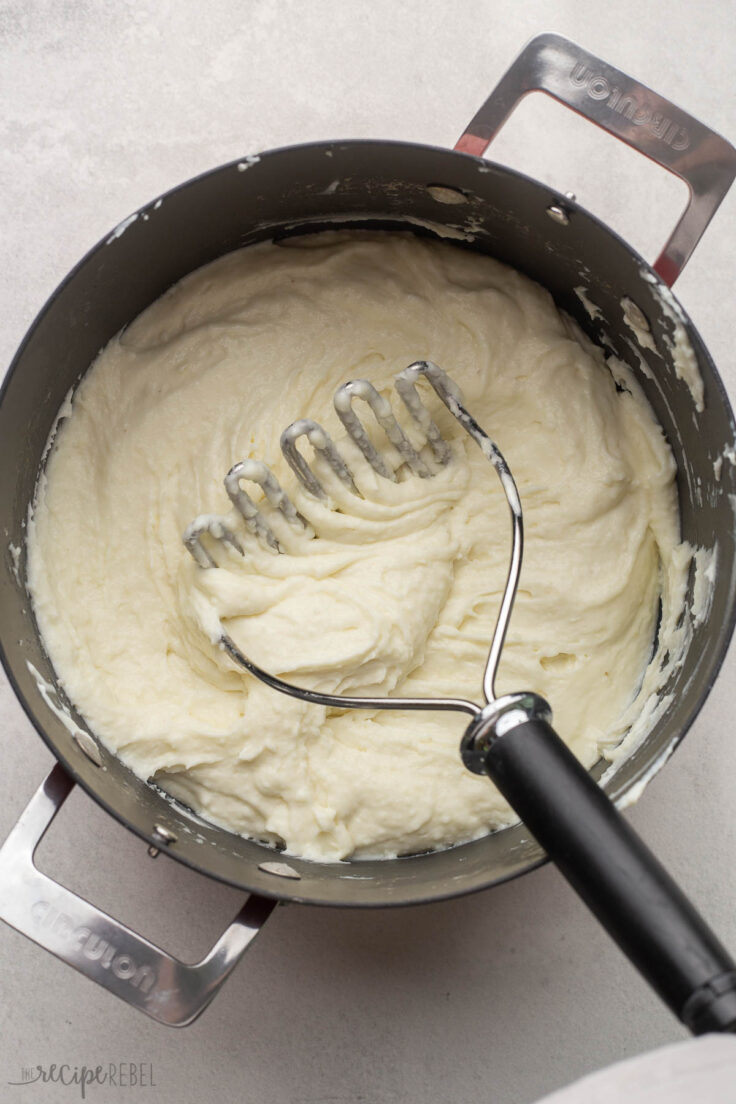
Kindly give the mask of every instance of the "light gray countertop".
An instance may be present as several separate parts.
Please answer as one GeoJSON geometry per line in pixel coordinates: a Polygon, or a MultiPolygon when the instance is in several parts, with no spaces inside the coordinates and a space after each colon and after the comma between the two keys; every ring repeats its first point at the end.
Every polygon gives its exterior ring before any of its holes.
{"type": "MultiPolygon", "coordinates": [[[[451,146],[525,40],[541,30],[557,30],[646,82],[734,141],[736,10],[727,0],[600,4],[534,0],[525,3],[316,0],[236,0],[61,3],[11,0],[0,8],[1,191],[3,207],[0,326],[1,362],[6,365],[43,301],[87,248],[138,206],[206,168],[264,148],[325,138],[385,137],[451,146]]],[[[365,912],[290,907],[278,909],[216,1001],[194,1026],[179,1032],[157,1026],[82,978],[9,928],[0,924],[0,1099],[9,1103],[78,1100],[78,1089],[55,1085],[10,1087],[26,1065],[152,1063],[156,1088],[89,1089],[91,1101],[241,1101],[245,1104],[444,1102],[448,1100],[522,1104],[606,1063],[685,1036],[554,870],[547,867],[512,883],[466,899],[405,910],[365,912]]],[[[736,949],[736,756],[733,726],[736,657],[732,651],[701,715],[679,751],[628,816],[698,904],[726,943],[736,949]]],[[[171,951],[191,958],[204,950],[236,911],[243,896],[163,858],[151,862],[143,845],[76,790],[41,849],[41,866],[171,951]]],[[[680,184],[548,100],[527,100],[494,147],[494,157],[569,191],[651,258],[665,238],[684,199],[680,184]]],[[[729,196],[679,282],[676,292],[701,332],[732,396],[736,396],[736,366],[732,352],[736,195],[729,196]]],[[[3,769],[0,775],[0,838],[4,838],[52,761],[4,681],[0,685],[3,769]]]]}

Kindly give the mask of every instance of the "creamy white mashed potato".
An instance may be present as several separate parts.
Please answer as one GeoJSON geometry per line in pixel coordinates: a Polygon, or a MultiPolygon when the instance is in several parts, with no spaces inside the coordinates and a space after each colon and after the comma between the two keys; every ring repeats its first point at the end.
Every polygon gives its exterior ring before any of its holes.
{"type": "Polygon", "coordinates": [[[209,638],[218,619],[246,653],[265,668],[299,684],[333,692],[480,697],[480,680],[510,556],[508,507],[490,464],[435,398],[426,398],[453,449],[453,461],[432,479],[381,480],[345,438],[331,404],[335,389],[350,378],[366,377],[388,398],[416,445],[421,445],[391,387],[396,374],[415,359],[434,359],[461,386],[470,410],[507,456],[525,509],[526,545],[521,585],[498,677],[499,691],[535,690],[551,701],[556,728],[587,766],[622,738],[651,655],[660,596],[665,628],[678,614],[687,558],[679,542],[673,457],[636,382],[626,367],[616,364],[617,387],[601,353],[559,314],[548,293],[518,273],[478,254],[400,234],[323,235],[254,247],[227,256],[184,279],[108,345],[76,390],[70,415],[58,433],[39,492],[29,539],[29,583],[42,636],[66,692],[97,735],[143,778],[150,778],[213,822],[315,860],[394,855],[471,839],[516,819],[490,782],[464,770],[457,746],[467,718],[452,714],[332,711],[284,698],[234,667],[209,638]],[[251,456],[267,462],[318,535],[309,541],[265,510],[286,551],[280,556],[257,544],[235,511],[228,516],[246,552],[218,551],[218,570],[199,569],[182,545],[182,531],[197,513],[227,513],[223,476],[235,462],[251,456]],[[337,509],[327,509],[299,487],[279,451],[280,432],[304,415],[322,422],[349,458],[362,500],[318,468],[337,509]]]}

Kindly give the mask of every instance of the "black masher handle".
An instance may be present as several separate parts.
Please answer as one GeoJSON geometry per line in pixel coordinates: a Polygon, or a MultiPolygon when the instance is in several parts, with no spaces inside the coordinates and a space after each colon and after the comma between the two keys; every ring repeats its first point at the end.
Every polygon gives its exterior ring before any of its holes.
{"type": "Polygon", "coordinates": [[[736,965],[690,901],[545,719],[530,719],[492,738],[483,753],[487,773],[545,851],[637,969],[681,1021],[696,1035],[711,1031],[736,1032],[736,965]]]}

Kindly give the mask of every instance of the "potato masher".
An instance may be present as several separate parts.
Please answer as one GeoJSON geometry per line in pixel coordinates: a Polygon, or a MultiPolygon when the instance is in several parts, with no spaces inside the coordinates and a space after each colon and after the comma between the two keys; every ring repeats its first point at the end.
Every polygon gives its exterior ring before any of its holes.
{"type": "MultiPolygon", "coordinates": [[[[736,964],[676,884],[552,728],[550,704],[532,690],[496,696],[496,675],[520,577],[523,548],[523,519],[521,502],[513,476],[499,449],[466,409],[460,389],[441,368],[429,361],[417,361],[401,372],[395,380],[396,391],[427,443],[426,458],[412,445],[393,414],[390,402],[366,380],[353,380],[340,387],[334,397],[335,410],[347,432],[377,474],[395,481],[397,474],[377,450],[352,406],[356,398],[366,402],[400,458],[400,468],[425,479],[452,460],[452,451],[418,393],[417,380],[424,378],[495,468],[509,505],[512,534],[510,564],[482,680],[484,705],[460,698],[365,697],[327,694],[298,687],[267,672],[243,654],[223,628],[218,643],[234,661],[273,689],[310,703],[339,708],[463,711],[472,717],[460,744],[464,765],[474,773],[488,775],[559,869],[661,998],[693,1033],[736,1030],[736,964]]],[[[247,530],[278,555],[282,549],[263,511],[241,487],[244,480],[261,486],[264,501],[310,540],[315,534],[265,463],[247,459],[233,466],[225,480],[226,489],[247,530]]],[[[359,495],[351,469],[326,430],[309,418],[293,422],[280,437],[283,455],[308,494],[328,503],[325,488],[296,445],[304,437],[351,492],[359,495]]],[[[217,568],[217,562],[204,538],[222,542],[244,555],[242,544],[223,515],[199,515],[184,532],[184,543],[201,569],[217,568]]]]}

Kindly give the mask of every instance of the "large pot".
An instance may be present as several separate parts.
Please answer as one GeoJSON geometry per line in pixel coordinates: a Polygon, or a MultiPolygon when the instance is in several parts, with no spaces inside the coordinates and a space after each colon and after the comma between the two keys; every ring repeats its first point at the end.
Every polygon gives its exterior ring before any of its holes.
{"type": "Polygon", "coordinates": [[[134,774],[102,746],[66,701],[42,645],[23,583],[25,526],[50,433],[63,399],[109,339],[184,275],[230,251],[268,237],[343,223],[429,232],[440,223],[455,238],[472,225],[471,248],[494,255],[541,283],[595,340],[603,331],[636,374],[668,438],[677,462],[682,534],[693,546],[718,550],[710,617],[693,626],[692,645],[662,693],[670,700],[639,747],[604,782],[615,801],[653,775],[687,730],[707,696],[726,651],[734,621],[736,578],[734,511],[736,470],[716,460],[735,446],[736,426],[721,380],[697,333],[668,290],[736,174],[736,150],[662,98],[558,36],[542,35],[527,46],[452,151],[400,142],[327,142],[275,150],[214,170],[179,187],[132,215],[84,258],[49,300],[32,326],[7,375],[0,403],[0,441],[13,462],[0,465],[0,527],[10,548],[0,574],[0,646],[7,675],[34,726],[59,760],[0,851],[0,916],[14,927],[161,1022],[181,1025],[194,1019],[224,980],[277,900],[344,906],[415,904],[479,890],[526,872],[544,861],[544,853],[522,824],[450,850],[387,861],[329,864],[279,858],[272,850],[204,822],[134,774]],[[134,833],[188,865],[251,894],[240,914],[202,963],[187,967],[36,870],[31,858],[39,839],[75,782],[134,833]],[[481,157],[490,140],[523,94],[535,88],[550,93],[685,179],[691,187],[691,203],[654,268],[572,199],[481,157]],[[646,348],[633,352],[621,300],[632,300],[647,319],[658,348],[666,349],[676,321],[684,326],[704,384],[705,405],[699,410],[686,380],[679,378],[672,354],[663,359],[646,348]],[[574,289],[584,283],[603,315],[602,322],[592,320],[574,289]]]}

